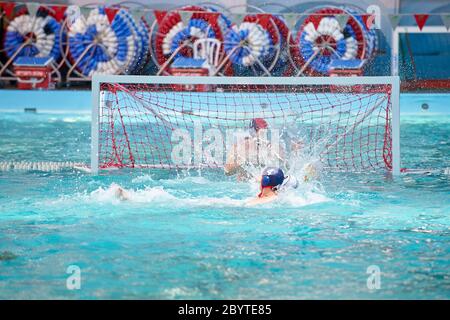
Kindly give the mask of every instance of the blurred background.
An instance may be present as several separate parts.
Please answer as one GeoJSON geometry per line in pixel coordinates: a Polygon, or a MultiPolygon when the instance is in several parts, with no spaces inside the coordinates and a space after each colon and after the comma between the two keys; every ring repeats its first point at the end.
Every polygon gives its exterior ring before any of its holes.
{"type": "Polygon", "coordinates": [[[401,75],[403,91],[447,91],[450,87],[450,32],[450,2],[441,0],[426,1],[400,0],[321,1],[275,0],[268,1],[242,0],[224,0],[211,2],[187,0],[145,1],[55,1],[0,2],[0,20],[3,31],[0,35],[0,83],[2,87],[25,89],[89,88],[91,76],[95,74],[233,76],[282,76],[401,75]]]}

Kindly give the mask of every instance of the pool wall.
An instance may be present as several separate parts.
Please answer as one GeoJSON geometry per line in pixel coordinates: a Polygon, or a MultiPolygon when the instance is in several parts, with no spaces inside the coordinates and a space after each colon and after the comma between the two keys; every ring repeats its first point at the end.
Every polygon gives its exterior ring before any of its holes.
{"type": "Polygon", "coordinates": [[[91,108],[91,92],[87,90],[57,90],[53,91],[45,90],[14,90],[4,89],[0,91],[0,112],[11,111],[20,111],[26,108],[36,108],[38,112],[66,112],[83,113],[90,112],[91,108]]]}

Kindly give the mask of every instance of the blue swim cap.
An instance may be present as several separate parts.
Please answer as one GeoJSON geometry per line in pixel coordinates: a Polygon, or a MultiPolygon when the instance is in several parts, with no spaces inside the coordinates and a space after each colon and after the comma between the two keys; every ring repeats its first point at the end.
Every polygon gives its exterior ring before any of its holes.
{"type": "Polygon", "coordinates": [[[261,186],[264,187],[274,187],[278,186],[282,184],[285,178],[283,171],[279,168],[273,167],[268,167],[263,170],[262,175],[261,186]]]}

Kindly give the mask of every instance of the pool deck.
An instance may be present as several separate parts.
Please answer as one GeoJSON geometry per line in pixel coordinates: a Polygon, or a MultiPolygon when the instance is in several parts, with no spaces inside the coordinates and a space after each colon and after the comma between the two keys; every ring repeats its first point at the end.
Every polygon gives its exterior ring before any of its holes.
{"type": "MultiPolygon", "coordinates": [[[[26,108],[34,108],[39,112],[62,113],[62,112],[79,113],[89,113],[91,109],[91,94],[89,90],[28,90],[2,89],[0,92],[0,112],[13,112],[22,111],[26,108]]],[[[402,93],[400,98],[401,102],[401,114],[408,114],[415,113],[420,114],[435,114],[437,113],[450,114],[450,93],[402,93]],[[421,110],[424,103],[428,104],[428,110],[421,110]]]]}

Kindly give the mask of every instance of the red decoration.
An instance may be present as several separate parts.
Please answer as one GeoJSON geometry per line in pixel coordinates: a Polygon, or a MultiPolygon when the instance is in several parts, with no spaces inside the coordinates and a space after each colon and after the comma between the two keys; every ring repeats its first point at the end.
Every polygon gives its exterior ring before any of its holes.
{"type": "Polygon", "coordinates": [[[310,22],[312,22],[316,30],[317,30],[318,27],[323,16],[321,15],[314,14],[309,17],[310,22]]]}
{"type": "Polygon", "coordinates": [[[2,8],[4,12],[7,17],[10,17],[15,7],[15,3],[0,3],[0,7],[2,8]]]}
{"type": "Polygon", "coordinates": [[[361,16],[364,23],[367,28],[367,29],[371,29],[371,28],[373,24],[375,19],[375,15],[371,14],[364,14],[361,16]]]}
{"type": "Polygon", "coordinates": [[[420,30],[422,30],[429,16],[428,14],[415,14],[414,17],[418,26],[420,30]]]}
{"type": "Polygon", "coordinates": [[[259,14],[255,15],[257,16],[259,21],[261,25],[266,26],[267,26],[269,22],[270,23],[271,14],[259,14]]]}
{"type": "Polygon", "coordinates": [[[112,23],[113,20],[116,14],[119,10],[120,9],[114,8],[105,8],[105,12],[107,16],[109,22],[112,23]]]}
{"type": "Polygon", "coordinates": [[[54,16],[57,21],[59,21],[63,20],[65,12],[67,8],[67,6],[61,5],[53,5],[55,6],[51,6],[51,8],[54,12],[54,16]]]}
{"type": "Polygon", "coordinates": [[[216,12],[208,12],[207,15],[208,22],[213,25],[217,23],[218,19],[218,18],[220,14],[216,12]]]}
{"type": "Polygon", "coordinates": [[[159,25],[160,24],[162,23],[164,19],[167,14],[167,11],[165,11],[155,10],[154,12],[156,19],[159,25]]]}

